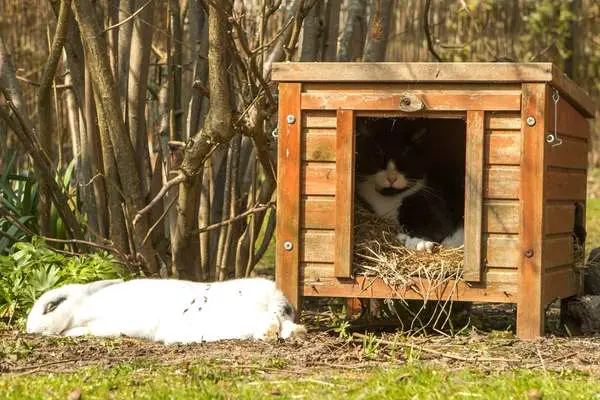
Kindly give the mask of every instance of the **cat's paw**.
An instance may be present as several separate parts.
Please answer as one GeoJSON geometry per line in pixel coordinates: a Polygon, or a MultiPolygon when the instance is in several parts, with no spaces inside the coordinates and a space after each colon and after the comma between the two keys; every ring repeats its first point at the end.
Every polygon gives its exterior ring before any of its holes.
{"type": "Polygon", "coordinates": [[[436,243],[417,237],[413,237],[403,233],[400,233],[396,235],[397,240],[401,242],[406,247],[412,250],[417,250],[415,251],[421,252],[425,251],[429,253],[432,253],[436,243]]]}

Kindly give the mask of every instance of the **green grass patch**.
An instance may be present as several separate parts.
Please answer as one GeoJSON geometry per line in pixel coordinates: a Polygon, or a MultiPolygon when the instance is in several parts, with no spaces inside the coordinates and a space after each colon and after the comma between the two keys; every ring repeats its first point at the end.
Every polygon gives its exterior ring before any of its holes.
{"type": "Polygon", "coordinates": [[[596,247],[600,247],[600,199],[587,199],[586,220],[586,228],[587,232],[586,243],[586,251],[588,252],[592,249],[596,247]]]}
{"type": "Polygon", "coordinates": [[[144,399],[183,398],[206,399],[234,398],[239,399],[279,398],[352,399],[410,398],[417,399],[523,399],[534,390],[547,399],[589,399],[600,398],[600,380],[581,373],[564,372],[560,373],[524,370],[488,373],[476,370],[445,371],[409,364],[397,367],[377,368],[364,372],[353,371],[332,375],[332,370],[262,370],[258,367],[230,366],[208,362],[196,364],[180,364],[168,366],[139,362],[127,363],[105,368],[96,366],[84,368],[72,373],[48,373],[33,375],[0,377],[0,390],[7,399],[34,399],[65,398],[75,390],[79,390],[85,399],[128,398],[144,399]]]}

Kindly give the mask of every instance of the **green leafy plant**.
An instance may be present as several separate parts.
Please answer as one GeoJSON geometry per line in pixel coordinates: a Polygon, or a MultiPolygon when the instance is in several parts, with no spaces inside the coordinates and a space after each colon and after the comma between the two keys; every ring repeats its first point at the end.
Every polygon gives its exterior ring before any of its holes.
{"type": "Polygon", "coordinates": [[[14,245],[9,255],[0,256],[0,319],[9,324],[22,325],[28,312],[36,299],[44,292],[55,287],[71,283],[88,283],[96,280],[120,278],[128,279],[129,275],[116,263],[111,255],[105,252],[74,256],[68,256],[58,253],[47,247],[41,239],[35,238],[30,242],[19,242],[14,245]]]}

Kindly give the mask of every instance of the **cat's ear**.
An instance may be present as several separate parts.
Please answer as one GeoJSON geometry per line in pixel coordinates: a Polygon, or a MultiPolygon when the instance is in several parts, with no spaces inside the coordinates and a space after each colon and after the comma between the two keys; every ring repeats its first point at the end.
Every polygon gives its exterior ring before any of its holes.
{"type": "Polygon", "coordinates": [[[411,137],[411,141],[415,144],[422,144],[424,140],[427,130],[426,128],[422,128],[418,129],[413,133],[411,137]]]}

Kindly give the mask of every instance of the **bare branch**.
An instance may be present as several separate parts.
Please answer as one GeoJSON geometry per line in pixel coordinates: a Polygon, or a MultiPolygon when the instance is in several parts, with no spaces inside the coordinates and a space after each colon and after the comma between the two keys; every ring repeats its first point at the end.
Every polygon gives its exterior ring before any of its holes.
{"type": "Polygon", "coordinates": [[[105,33],[111,30],[119,27],[125,24],[134,18],[146,8],[153,0],[148,0],[148,1],[132,14],[131,13],[128,17],[121,21],[104,29],[101,33],[105,33]]]}

